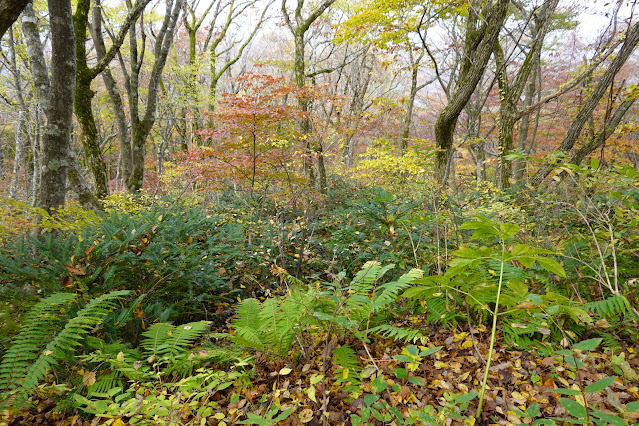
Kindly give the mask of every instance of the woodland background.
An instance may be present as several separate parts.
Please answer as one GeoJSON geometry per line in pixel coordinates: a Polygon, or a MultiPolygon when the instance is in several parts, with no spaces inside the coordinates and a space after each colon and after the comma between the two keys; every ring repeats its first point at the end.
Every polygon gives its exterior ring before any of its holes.
{"type": "Polygon", "coordinates": [[[0,399],[6,424],[453,424],[636,424],[638,417],[639,190],[636,49],[639,40],[636,1],[578,2],[551,0],[361,0],[289,0],[41,1],[0,0],[0,354],[0,399]]]}

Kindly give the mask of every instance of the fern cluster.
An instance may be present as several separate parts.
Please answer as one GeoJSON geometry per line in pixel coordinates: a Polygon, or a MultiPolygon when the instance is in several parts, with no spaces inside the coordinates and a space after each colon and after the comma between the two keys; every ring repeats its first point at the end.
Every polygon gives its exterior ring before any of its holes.
{"type": "Polygon", "coordinates": [[[296,333],[302,325],[302,319],[308,311],[304,299],[312,300],[312,291],[306,293],[296,290],[281,298],[271,298],[261,303],[255,298],[246,299],[237,306],[237,314],[231,325],[235,333],[230,340],[237,345],[244,346],[258,350],[281,354],[285,353],[290,349],[295,338],[296,333]]]}
{"type": "Polygon", "coordinates": [[[74,352],[76,347],[80,345],[85,336],[97,325],[101,323],[104,318],[115,306],[116,301],[130,292],[122,290],[112,292],[90,300],[75,316],[69,319],[61,330],[56,333],[59,314],[62,308],[74,299],[76,295],[65,293],[53,295],[44,299],[34,306],[26,316],[22,327],[18,335],[13,339],[13,343],[0,364],[0,391],[8,392],[15,391],[19,400],[24,397],[29,391],[33,390],[51,367],[55,365],[68,354],[74,352]]]}

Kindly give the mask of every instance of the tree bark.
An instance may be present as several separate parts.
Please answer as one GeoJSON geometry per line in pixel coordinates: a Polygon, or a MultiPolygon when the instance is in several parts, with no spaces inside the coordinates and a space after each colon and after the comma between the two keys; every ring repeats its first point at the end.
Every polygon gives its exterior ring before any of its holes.
{"type": "Polygon", "coordinates": [[[479,12],[482,1],[475,0],[469,9],[469,14],[467,21],[462,64],[455,88],[448,103],[440,114],[435,125],[435,136],[437,149],[434,174],[436,179],[441,185],[445,185],[448,177],[448,163],[452,160],[454,133],[458,118],[474,91],[480,79],[491,56],[507,13],[509,0],[486,1],[479,12]]]}
{"type": "MultiPolygon", "coordinates": [[[[317,20],[336,0],[324,0],[304,19],[302,15],[302,9],[304,5],[304,0],[298,0],[294,13],[295,24],[289,15],[286,6],[286,0],[282,0],[281,8],[284,16],[285,21],[294,38],[295,52],[293,71],[296,86],[300,89],[304,88],[306,81],[305,68],[305,35],[311,24],[317,20]]],[[[302,137],[306,152],[304,159],[304,171],[309,180],[310,187],[315,187],[315,176],[313,170],[312,160],[315,155],[318,159],[318,167],[320,175],[320,192],[324,194],[327,192],[327,183],[325,170],[323,162],[323,154],[321,144],[311,141],[311,135],[312,127],[310,115],[310,108],[311,102],[302,95],[298,99],[298,106],[302,114],[299,124],[302,137]]]]}
{"type": "Polygon", "coordinates": [[[166,14],[162,26],[156,36],[153,52],[155,58],[148,84],[147,102],[144,117],[139,116],[139,73],[142,59],[138,63],[136,36],[134,27],[130,30],[132,71],[130,76],[129,95],[129,103],[131,114],[132,169],[131,174],[127,180],[127,188],[130,193],[137,193],[142,189],[143,185],[145,165],[144,166],[146,140],[155,121],[158,95],[158,88],[162,71],[165,65],[169,50],[172,43],[183,0],[167,0],[166,14]]]}
{"type": "Polygon", "coordinates": [[[514,79],[512,84],[509,84],[507,65],[501,45],[498,41],[495,46],[495,54],[497,69],[497,78],[501,100],[499,114],[500,119],[499,126],[499,164],[497,176],[497,184],[499,188],[506,188],[510,186],[510,180],[512,176],[512,162],[506,158],[515,145],[513,136],[515,124],[519,115],[517,106],[530,75],[535,66],[536,60],[539,56],[548,30],[550,21],[558,4],[558,0],[549,0],[540,9],[538,17],[534,17],[535,21],[533,28],[533,42],[525,58],[514,79]]]}
{"type": "Polygon", "coordinates": [[[43,138],[40,201],[40,206],[47,211],[58,209],[65,204],[67,170],[69,165],[69,151],[71,140],[73,105],[69,100],[74,99],[76,70],[75,55],[75,37],[70,0],[48,0],[48,4],[51,26],[51,47],[52,51],[50,89],[50,98],[45,113],[47,117],[47,122],[43,138]]]}
{"type": "MultiPolygon", "coordinates": [[[[131,174],[132,166],[131,140],[126,116],[122,99],[118,90],[116,82],[112,75],[110,68],[107,66],[101,73],[108,95],[113,105],[113,109],[118,132],[119,145],[121,161],[120,168],[120,174],[126,179],[131,174]]],[[[97,55],[99,61],[101,61],[106,57],[107,53],[102,33],[102,10],[100,0],[96,0],[92,12],[92,26],[91,30],[97,55]]]]}
{"type": "Polygon", "coordinates": [[[91,89],[91,84],[93,79],[91,71],[87,63],[87,59],[85,42],[86,38],[90,5],[90,0],[78,0],[75,13],[73,17],[75,36],[75,49],[77,69],[74,111],[79,123],[81,132],[81,140],[89,167],[95,182],[96,194],[99,199],[108,196],[108,187],[106,165],[103,158],[98,137],[98,132],[92,108],[92,100],[95,94],[91,89]]]}
{"type": "Polygon", "coordinates": [[[30,1],[28,0],[0,0],[0,39],[2,38],[6,31],[10,29],[14,22],[16,22],[22,12],[30,1]]]}

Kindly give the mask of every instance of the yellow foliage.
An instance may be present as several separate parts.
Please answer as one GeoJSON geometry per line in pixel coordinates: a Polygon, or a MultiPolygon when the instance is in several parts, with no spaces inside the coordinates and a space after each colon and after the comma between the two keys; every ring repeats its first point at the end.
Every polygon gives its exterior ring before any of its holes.
{"type": "Polygon", "coordinates": [[[51,215],[42,209],[17,200],[2,198],[0,201],[0,243],[4,242],[37,227],[41,227],[43,231],[47,232],[56,231],[72,231],[80,234],[83,227],[95,224],[99,222],[99,218],[95,212],[90,210],[84,210],[75,200],[68,200],[64,208],[60,209],[56,215],[51,215]]]}
{"type": "Polygon", "coordinates": [[[117,193],[107,196],[102,202],[104,211],[108,213],[115,212],[140,213],[148,210],[152,203],[152,198],[146,194],[135,195],[124,193],[117,193]]]}
{"type": "Polygon", "coordinates": [[[366,150],[358,164],[353,170],[353,178],[366,186],[382,187],[386,189],[396,190],[410,186],[425,178],[425,153],[420,150],[418,146],[410,147],[402,156],[398,155],[396,146],[384,139],[376,140],[374,145],[366,150]]]}

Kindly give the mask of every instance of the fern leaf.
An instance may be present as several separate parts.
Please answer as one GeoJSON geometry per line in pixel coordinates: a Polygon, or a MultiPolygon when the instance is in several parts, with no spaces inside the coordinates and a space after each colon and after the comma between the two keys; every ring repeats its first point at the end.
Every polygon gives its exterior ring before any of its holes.
{"type": "Polygon", "coordinates": [[[173,334],[170,335],[166,341],[167,349],[163,356],[174,357],[180,353],[184,353],[189,345],[190,345],[203,334],[211,323],[210,321],[199,321],[197,322],[193,322],[175,327],[173,334]]]}
{"type": "Polygon", "coordinates": [[[82,338],[91,331],[93,327],[99,324],[115,305],[116,300],[130,293],[126,289],[105,294],[88,302],[85,307],[78,312],[76,317],[70,319],[62,330],[46,345],[45,349],[31,366],[28,371],[21,386],[26,390],[34,389],[37,385],[39,380],[43,378],[49,368],[57,363],[64,354],[62,349],[73,350],[75,346],[79,345],[82,338]]]}
{"type": "Polygon", "coordinates": [[[410,342],[414,343],[418,341],[422,342],[426,342],[426,336],[420,331],[412,328],[404,327],[399,327],[388,324],[383,324],[370,329],[370,332],[384,336],[384,337],[396,340],[401,340],[406,342],[410,342]]]}
{"type": "Polygon", "coordinates": [[[631,308],[630,304],[627,298],[622,295],[614,295],[605,299],[588,303],[585,306],[586,311],[593,313],[602,318],[616,318],[623,317],[631,308]]]}
{"type": "Polygon", "coordinates": [[[0,390],[10,390],[18,387],[18,380],[25,376],[31,364],[36,358],[44,345],[50,338],[55,328],[55,319],[62,306],[69,303],[75,298],[75,294],[69,293],[59,293],[48,297],[37,303],[24,318],[22,326],[18,334],[14,339],[11,346],[5,355],[0,366],[0,390]]]}
{"type": "Polygon", "coordinates": [[[349,377],[359,379],[359,374],[362,370],[362,367],[356,352],[348,346],[340,346],[335,349],[332,354],[333,362],[338,368],[335,375],[349,377]],[[348,374],[344,374],[344,370],[348,370],[348,374]]]}

